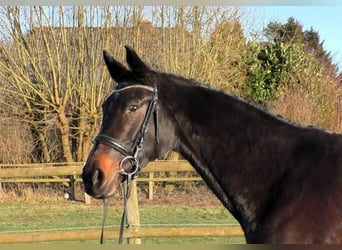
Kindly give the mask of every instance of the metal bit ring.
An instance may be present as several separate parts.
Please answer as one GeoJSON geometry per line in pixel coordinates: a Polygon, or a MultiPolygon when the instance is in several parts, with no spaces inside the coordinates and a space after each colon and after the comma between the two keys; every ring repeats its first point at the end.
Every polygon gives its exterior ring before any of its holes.
{"type": "Polygon", "coordinates": [[[120,171],[121,174],[124,175],[132,175],[132,176],[136,174],[137,173],[139,168],[139,164],[138,159],[132,156],[126,156],[121,160],[119,165],[120,171]],[[130,161],[132,168],[129,170],[132,172],[127,172],[123,167],[123,163],[128,160],[129,161],[130,161]]]}

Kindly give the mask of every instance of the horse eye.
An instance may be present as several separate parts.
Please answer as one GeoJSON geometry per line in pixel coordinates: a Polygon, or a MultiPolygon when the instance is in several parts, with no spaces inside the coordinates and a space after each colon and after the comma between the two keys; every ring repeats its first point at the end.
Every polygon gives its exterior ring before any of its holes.
{"type": "Polygon", "coordinates": [[[128,108],[128,113],[133,113],[137,111],[139,107],[136,105],[130,105],[128,108]]]}

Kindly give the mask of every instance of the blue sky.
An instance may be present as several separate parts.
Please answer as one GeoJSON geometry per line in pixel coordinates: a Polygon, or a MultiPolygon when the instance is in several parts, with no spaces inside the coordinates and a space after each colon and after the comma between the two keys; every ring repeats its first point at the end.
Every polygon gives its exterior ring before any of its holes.
{"type": "Polygon", "coordinates": [[[328,6],[253,6],[247,8],[255,15],[254,24],[250,24],[251,28],[257,30],[261,27],[265,27],[270,21],[278,21],[285,24],[289,17],[293,17],[303,25],[303,29],[307,31],[311,27],[319,33],[320,41],[324,41],[324,47],[326,51],[330,51],[333,58],[334,63],[338,64],[340,69],[342,69],[342,5],[328,6]]]}

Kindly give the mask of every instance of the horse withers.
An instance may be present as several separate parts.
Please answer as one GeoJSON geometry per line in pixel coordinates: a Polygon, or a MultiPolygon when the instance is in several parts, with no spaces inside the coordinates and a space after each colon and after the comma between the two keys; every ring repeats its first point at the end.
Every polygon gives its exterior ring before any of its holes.
{"type": "Polygon", "coordinates": [[[342,239],[342,136],[316,128],[295,125],[243,101],[219,91],[203,86],[195,81],[171,74],[153,71],[143,62],[132,48],[126,46],[126,58],[129,68],[127,68],[104,51],[104,59],[111,76],[118,84],[116,88],[103,104],[103,116],[102,125],[83,169],[83,178],[86,192],[95,198],[106,199],[114,194],[119,184],[128,176],[133,176],[149,162],[164,155],[168,151],[177,151],[193,166],[220,201],[240,223],[248,243],[340,243],[342,239]]]}

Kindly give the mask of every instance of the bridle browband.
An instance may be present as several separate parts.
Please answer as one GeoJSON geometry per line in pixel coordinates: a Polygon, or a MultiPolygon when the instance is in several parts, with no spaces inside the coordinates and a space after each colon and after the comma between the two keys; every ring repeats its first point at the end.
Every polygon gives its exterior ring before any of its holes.
{"type": "MultiPolygon", "coordinates": [[[[124,223],[126,222],[128,228],[130,226],[127,221],[127,214],[126,209],[127,205],[127,201],[130,195],[131,184],[131,180],[136,177],[140,169],[138,155],[140,151],[144,141],[145,136],[148,123],[152,118],[152,116],[154,117],[155,131],[155,140],[157,145],[159,142],[158,119],[158,108],[157,104],[158,98],[158,92],[157,87],[155,82],[153,87],[140,84],[132,85],[117,89],[112,93],[120,93],[126,91],[130,89],[138,88],[143,89],[154,93],[148,107],[143,121],[138,132],[135,137],[131,149],[127,148],[124,144],[113,138],[109,136],[102,134],[97,134],[93,140],[95,146],[99,144],[104,144],[110,147],[118,152],[125,157],[120,161],[119,166],[119,173],[125,177],[122,181],[127,180],[127,185],[126,192],[124,192],[124,209],[121,221],[119,240],[119,244],[123,243],[123,239],[124,223]],[[131,165],[131,169],[126,171],[123,167],[123,164],[125,161],[129,161],[131,165]]],[[[107,215],[107,209],[108,203],[106,197],[104,200],[104,211],[100,243],[103,244],[104,242],[104,226],[107,215]]],[[[113,175],[112,182],[114,179],[113,175]]]]}

